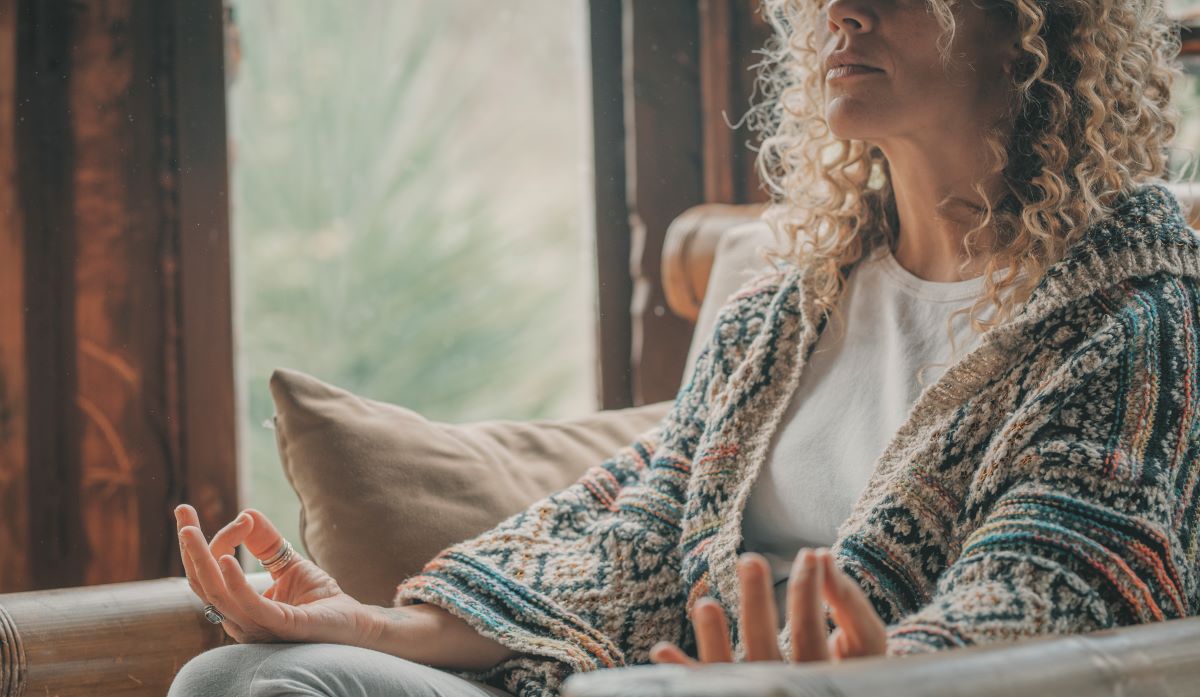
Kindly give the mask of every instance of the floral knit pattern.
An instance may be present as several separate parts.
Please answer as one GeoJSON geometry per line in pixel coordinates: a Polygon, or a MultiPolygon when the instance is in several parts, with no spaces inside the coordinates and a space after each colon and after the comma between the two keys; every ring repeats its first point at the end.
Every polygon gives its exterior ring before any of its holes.
{"type": "MultiPolygon", "coordinates": [[[[1200,458],[1197,369],[1200,364],[1200,245],[1168,188],[1149,182],[1129,195],[1044,275],[1033,295],[1010,321],[985,333],[978,345],[924,389],[887,447],[832,548],[839,566],[860,584],[888,626],[890,656],[1049,635],[1067,634],[1196,615],[1200,458]]],[[[789,265],[761,272],[727,300],[692,373],[663,422],[587,472],[577,483],[538,502],[490,531],[445,550],[415,576],[399,584],[394,603],[433,602],[522,655],[485,672],[460,674],[487,680],[519,696],[554,694],[574,672],[648,662],[649,647],[664,639],[695,653],[687,612],[700,597],[714,596],[728,612],[738,658],[736,560],[740,552],[741,512],[788,400],[824,324],[807,298],[804,270],[789,265]]]]}

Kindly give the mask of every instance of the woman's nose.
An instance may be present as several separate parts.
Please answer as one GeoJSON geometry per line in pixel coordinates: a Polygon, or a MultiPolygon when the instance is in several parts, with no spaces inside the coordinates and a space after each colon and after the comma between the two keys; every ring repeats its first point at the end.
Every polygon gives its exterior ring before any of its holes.
{"type": "Polygon", "coordinates": [[[869,31],[873,25],[873,15],[863,0],[832,0],[826,9],[827,19],[826,30],[832,34],[836,33],[840,30],[849,33],[858,33],[869,31]]]}

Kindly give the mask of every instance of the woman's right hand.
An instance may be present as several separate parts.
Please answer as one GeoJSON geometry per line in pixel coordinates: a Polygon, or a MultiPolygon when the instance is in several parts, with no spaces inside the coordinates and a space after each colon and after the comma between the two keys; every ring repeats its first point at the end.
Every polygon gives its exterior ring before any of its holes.
{"type": "Polygon", "coordinates": [[[248,508],[218,532],[210,542],[206,542],[195,511],[189,504],[181,504],[175,510],[182,559],[190,586],[204,603],[214,605],[226,619],[221,624],[232,638],[241,643],[286,642],[321,642],[363,645],[374,641],[381,628],[379,614],[342,591],[335,580],[315,564],[296,553],[286,567],[270,572],[274,582],[261,596],[252,588],[233,554],[236,546],[243,543],[256,558],[269,559],[279,548],[284,539],[273,524],[259,511],[248,508]]]}

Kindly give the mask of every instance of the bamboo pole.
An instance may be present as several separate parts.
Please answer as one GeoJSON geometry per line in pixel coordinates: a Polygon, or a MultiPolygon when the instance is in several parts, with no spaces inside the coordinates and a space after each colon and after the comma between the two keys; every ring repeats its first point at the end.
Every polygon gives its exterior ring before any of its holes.
{"type": "MultiPolygon", "coordinates": [[[[205,650],[234,642],[221,628],[208,622],[202,615],[203,604],[181,576],[149,580],[80,587],[0,594],[0,697],[51,695],[59,697],[163,697],[172,679],[184,663],[205,650]]],[[[272,584],[269,572],[247,574],[251,585],[260,593],[272,584]]]]}

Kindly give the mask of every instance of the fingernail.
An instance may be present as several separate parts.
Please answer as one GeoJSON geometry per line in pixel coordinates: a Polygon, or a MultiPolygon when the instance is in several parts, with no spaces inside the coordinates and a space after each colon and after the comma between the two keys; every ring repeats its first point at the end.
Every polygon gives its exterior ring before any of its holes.
{"type": "Polygon", "coordinates": [[[764,558],[760,554],[753,552],[744,552],[739,558],[739,563],[751,568],[758,566],[759,560],[764,558]]]}

